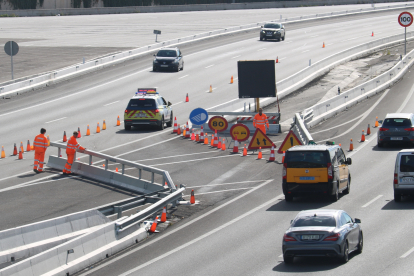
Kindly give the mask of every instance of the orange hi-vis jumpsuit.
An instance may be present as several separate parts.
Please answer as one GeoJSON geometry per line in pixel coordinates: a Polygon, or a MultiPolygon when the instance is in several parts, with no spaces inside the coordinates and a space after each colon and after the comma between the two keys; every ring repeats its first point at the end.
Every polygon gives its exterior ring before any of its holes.
{"type": "Polygon", "coordinates": [[[71,170],[72,166],[75,156],[76,150],[85,150],[85,148],[81,147],[74,136],[71,136],[67,143],[66,153],[68,158],[64,170],[63,168],[63,173],[71,173],[71,170]]]}
{"type": "Polygon", "coordinates": [[[44,159],[45,153],[48,146],[48,141],[44,134],[40,134],[35,137],[33,145],[34,147],[35,152],[34,161],[34,170],[41,172],[43,171],[44,159]]]}
{"type": "Polygon", "coordinates": [[[265,126],[266,124],[268,129],[269,127],[269,125],[267,117],[263,112],[262,115],[259,115],[259,113],[255,115],[253,121],[253,125],[255,128],[259,128],[265,135],[266,133],[266,128],[265,126]]]}

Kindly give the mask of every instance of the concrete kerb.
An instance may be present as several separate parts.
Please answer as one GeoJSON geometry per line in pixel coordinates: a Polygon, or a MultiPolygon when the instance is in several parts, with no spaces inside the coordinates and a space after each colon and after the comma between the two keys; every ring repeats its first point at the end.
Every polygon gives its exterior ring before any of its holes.
{"type": "MultiPolygon", "coordinates": [[[[8,85],[0,87],[0,96],[15,95],[28,92],[67,80],[83,74],[85,74],[99,70],[115,64],[121,63],[155,51],[165,46],[173,46],[197,42],[204,39],[255,29],[261,27],[258,25],[263,24],[261,22],[240,26],[208,32],[173,40],[167,41],[161,43],[146,46],[131,50],[115,54],[110,54],[105,57],[89,61],[88,64],[77,64],[39,76],[33,78],[27,77],[23,82],[11,84],[10,85],[16,86],[27,85],[24,87],[20,87],[11,91],[1,93],[8,85]],[[103,63],[103,59],[111,59],[112,55],[112,59],[116,56],[123,56],[114,60],[108,60],[107,62],[103,63]],[[72,71],[61,77],[62,71],[63,71],[72,71]],[[88,66],[90,67],[78,70],[79,68],[88,66]],[[229,31],[229,29],[236,29],[233,31],[229,31]],[[34,82],[39,79],[39,83],[34,82]],[[216,32],[218,34],[212,34],[216,32]],[[192,41],[186,41],[187,39],[192,41]]],[[[302,22],[317,20],[322,20],[327,18],[347,16],[366,13],[377,12],[388,10],[396,10],[412,6],[406,6],[396,5],[395,7],[371,10],[366,11],[358,10],[354,13],[349,13],[334,15],[331,12],[331,15],[324,16],[306,19],[301,19],[294,21],[285,22],[285,24],[292,24],[302,22]]]]}

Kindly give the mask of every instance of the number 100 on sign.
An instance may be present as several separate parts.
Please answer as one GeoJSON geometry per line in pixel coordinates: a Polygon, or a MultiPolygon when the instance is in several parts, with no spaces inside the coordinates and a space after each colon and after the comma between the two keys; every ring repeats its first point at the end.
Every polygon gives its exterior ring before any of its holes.
{"type": "Polygon", "coordinates": [[[220,116],[215,116],[211,118],[209,122],[209,128],[214,131],[220,132],[226,130],[228,127],[228,123],[226,119],[220,116]]]}
{"type": "Polygon", "coordinates": [[[399,15],[398,20],[399,24],[403,27],[408,27],[412,24],[413,20],[413,17],[411,13],[407,12],[403,12],[399,15]]]}

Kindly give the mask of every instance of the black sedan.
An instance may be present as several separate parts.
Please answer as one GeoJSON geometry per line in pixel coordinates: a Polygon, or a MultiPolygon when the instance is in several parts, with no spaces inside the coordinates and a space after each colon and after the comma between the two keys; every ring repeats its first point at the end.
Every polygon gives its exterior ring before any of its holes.
{"type": "Polygon", "coordinates": [[[181,51],[177,48],[166,48],[159,50],[157,54],[155,56],[154,54],[153,67],[153,71],[166,70],[170,70],[178,72],[179,70],[183,70],[184,68],[184,60],[181,51]]]}

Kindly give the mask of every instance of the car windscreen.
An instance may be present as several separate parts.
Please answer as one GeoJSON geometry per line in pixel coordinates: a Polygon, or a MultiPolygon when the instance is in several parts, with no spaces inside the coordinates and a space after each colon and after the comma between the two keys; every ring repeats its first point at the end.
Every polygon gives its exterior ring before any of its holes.
{"type": "Polygon", "coordinates": [[[285,162],[288,168],[322,168],[327,167],[327,163],[331,163],[328,151],[287,151],[285,162]]]}
{"type": "Polygon", "coordinates": [[[324,227],[336,227],[336,221],[334,217],[332,216],[304,216],[306,217],[301,217],[295,220],[293,226],[294,227],[319,227],[317,226],[324,227]]]}
{"type": "Polygon", "coordinates": [[[174,50],[161,50],[157,53],[157,57],[177,57],[177,52],[174,50]]]}
{"type": "Polygon", "coordinates": [[[400,172],[414,172],[414,155],[401,155],[400,166],[400,172]]]}
{"type": "Polygon", "coordinates": [[[281,29],[280,24],[265,24],[264,27],[265,28],[280,29],[280,27],[281,29]]]}
{"type": "Polygon", "coordinates": [[[130,110],[145,110],[156,109],[157,107],[156,103],[154,99],[131,99],[128,105],[127,109],[130,110]]]}
{"type": "Polygon", "coordinates": [[[407,118],[389,118],[385,119],[382,126],[385,127],[407,127],[411,126],[411,120],[407,118]]]}

